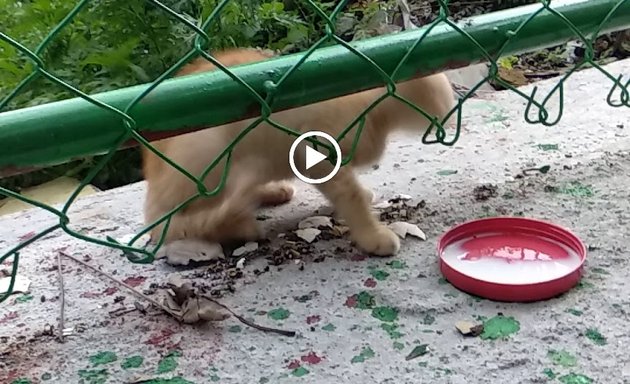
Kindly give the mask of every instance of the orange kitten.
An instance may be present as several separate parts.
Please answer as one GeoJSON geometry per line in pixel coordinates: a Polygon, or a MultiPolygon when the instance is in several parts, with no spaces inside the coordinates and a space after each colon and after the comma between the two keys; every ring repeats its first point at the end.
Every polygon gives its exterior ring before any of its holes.
{"type": "MultiPolygon", "coordinates": [[[[257,208],[263,205],[277,205],[290,201],[295,191],[289,181],[295,177],[288,163],[288,152],[295,138],[263,122],[246,135],[234,148],[226,185],[219,194],[211,198],[197,200],[173,216],[160,254],[195,258],[214,244],[234,240],[255,240],[265,236],[255,217],[257,208]]],[[[397,236],[371,214],[371,192],[361,186],[352,168],[374,164],[380,159],[386,147],[388,135],[397,129],[411,132],[419,139],[430,123],[425,117],[393,98],[387,98],[367,115],[364,128],[351,163],[345,166],[329,181],[315,186],[333,205],[336,212],[349,228],[351,238],[359,248],[371,254],[386,256],[397,254],[401,243],[397,236]]],[[[299,132],[322,131],[335,137],[368,106],[386,91],[382,87],[271,114],[271,119],[299,132]]],[[[156,148],[193,175],[198,176],[235,137],[254,120],[250,119],[161,140],[153,143],[156,148]]],[[[144,176],[147,182],[147,192],[145,204],[145,223],[150,224],[197,192],[196,185],[183,175],[147,150],[143,148],[144,176]]],[[[442,119],[455,105],[452,88],[444,73],[430,76],[397,84],[397,93],[418,106],[428,113],[442,119]]],[[[227,67],[268,59],[273,54],[253,49],[231,49],[215,55],[217,60],[227,67]]],[[[319,178],[331,172],[333,166],[325,160],[306,171],[304,157],[306,141],[302,141],[296,151],[295,161],[299,172],[311,178],[319,178]]],[[[178,76],[217,69],[205,59],[198,59],[181,69],[178,76]]],[[[210,190],[217,186],[225,163],[225,158],[206,176],[205,185],[210,190]]],[[[344,156],[351,150],[354,130],[339,143],[344,156]]],[[[159,225],[150,233],[154,242],[161,236],[163,225],[159,225]]]]}

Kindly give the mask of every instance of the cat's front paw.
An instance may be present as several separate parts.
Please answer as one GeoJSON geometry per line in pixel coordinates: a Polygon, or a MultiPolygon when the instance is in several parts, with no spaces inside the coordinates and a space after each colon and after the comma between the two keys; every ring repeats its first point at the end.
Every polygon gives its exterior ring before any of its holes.
{"type": "Polygon", "coordinates": [[[364,231],[355,235],[354,239],[357,244],[357,246],[368,253],[380,256],[391,256],[396,254],[400,248],[400,241],[398,236],[388,228],[379,224],[374,230],[364,231]]]}

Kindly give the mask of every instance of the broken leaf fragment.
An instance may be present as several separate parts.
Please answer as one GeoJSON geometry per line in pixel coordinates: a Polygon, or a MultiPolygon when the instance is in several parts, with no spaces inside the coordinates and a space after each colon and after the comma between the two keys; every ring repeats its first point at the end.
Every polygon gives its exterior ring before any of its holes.
{"type": "Polygon", "coordinates": [[[384,201],[373,205],[373,208],[378,209],[386,209],[392,206],[394,204],[389,201],[384,201]]]}
{"type": "Polygon", "coordinates": [[[195,323],[203,321],[222,321],[230,317],[230,314],[223,312],[223,308],[210,299],[197,293],[197,291],[190,282],[184,281],[177,275],[172,275],[169,279],[167,294],[164,303],[165,307],[169,309],[173,314],[177,315],[178,319],[186,323],[195,323]]]}
{"type": "Polygon", "coordinates": [[[191,262],[199,262],[216,260],[225,258],[222,246],[220,244],[194,240],[190,239],[180,240],[170,243],[162,245],[155,255],[156,259],[166,258],[166,262],[171,265],[187,265],[191,262]]]}
{"type": "Polygon", "coordinates": [[[407,201],[412,199],[412,196],[410,195],[398,193],[396,194],[395,194],[390,198],[390,202],[392,200],[396,201],[400,200],[403,201],[407,201]]]}
{"type": "Polygon", "coordinates": [[[317,237],[321,232],[322,231],[316,228],[305,228],[303,229],[299,229],[295,231],[295,234],[300,238],[304,240],[308,243],[312,243],[317,237]]]}
{"type": "Polygon", "coordinates": [[[250,253],[257,250],[258,248],[258,243],[256,242],[247,242],[246,244],[236,249],[232,252],[232,256],[236,257],[241,256],[245,254],[250,253]]]}
{"type": "Polygon", "coordinates": [[[476,337],[482,334],[484,330],[484,324],[475,324],[471,322],[465,321],[460,321],[455,324],[455,326],[460,333],[465,336],[471,336],[476,337]]]}
{"type": "Polygon", "coordinates": [[[317,228],[323,227],[332,228],[333,226],[331,217],[325,216],[313,216],[303,220],[298,223],[298,229],[314,228],[319,229],[317,228]]]}
{"type": "Polygon", "coordinates": [[[413,236],[419,238],[423,240],[427,239],[426,235],[417,225],[406,222],[398,221],[389,224],[388,227],[401,238],[405,239],[407,235],[413,236]]]}

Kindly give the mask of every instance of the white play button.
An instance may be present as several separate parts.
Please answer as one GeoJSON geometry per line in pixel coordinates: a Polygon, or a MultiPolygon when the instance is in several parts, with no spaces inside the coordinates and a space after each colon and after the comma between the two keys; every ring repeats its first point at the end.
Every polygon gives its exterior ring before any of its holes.
{"type": "MultiPolygon", "coordinates": [[[[339,145],[334,138],[325,132],[317,131],[310,131],[299,136],[293,143],[289,152],[289,164],[296,177],[305,182],[311,184],[318,184],[326,182],[334,177],[341,167],[342,155],[339,145]],[[307,138],[312,136],[316,136],[321,140],[329,142],[335,150],[336,156],[336,160],[333,168],[329,174],[317,179],[308,177],[300,172],[296,166],[296,151],[299,144],[307,138]]],[[[305,170],[309,170],[316,165],[327,159],[328,155],[320,152],[305,144],[303,153],[298,153],[298,158],[305,162],[298,162],[305,165],[305,170]]]]}
{"type": "Polygon", "coordinates": [[[327,156],[307,146],[306,149],[305,159],[306,159],[305,165],[307,170],[319,163],[327,158],[327,156]]]}

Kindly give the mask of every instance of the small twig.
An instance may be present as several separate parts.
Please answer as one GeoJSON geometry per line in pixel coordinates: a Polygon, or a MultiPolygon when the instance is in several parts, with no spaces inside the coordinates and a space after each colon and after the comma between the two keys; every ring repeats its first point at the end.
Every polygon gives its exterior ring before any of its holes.
{"type": "MultiPolygon", "coordinates": [[[[180,321],[182,321],[182,317],[157,301],[143,294],[127,284],[115,278],[111,275],[92,266],[83,261],[72,256],[60,250],[58,256],[61,255],[71,259],[89,269],[108,278],[114,282],[126,288],[132,292],[138,297],[144,299],[180,321]]],[[[237,314],[225,305],[211,298],[205,296],[203,297],[226,310],[241,322],[246,325],[261,331],[266,332],[276,333],[284,336],[293,337],[296,335],[296,331],[289,331],[267,327],[258,325],[248,320],[237,314]]]]}
{"type": "Polygon", "coordinates": [[[117,279],[111,275],[92,266],[81,260],[62,251],[60,251],[59,254],[70,259],[71,259],[89,269],[108,278],[114,282],[128,289],[138,297],[143,299],[153,304],[164,311],[176,318],[180,316],[155,300],[145,295],[129,285],[117,279]]]}
{"type": "Polygon", "coordinates": [[[58,277],[60,292],[60,312],[58,332],[58,338],[59,342],[64,343],[64,337],[63,333],[65,326],[65,300],[64,285],[62,268],[61,253],[58,253],[57,256],[58,277]]]}
{"type": "Polygon", "coordinates": [[[261,331],[266,332],[276,333],[284,336],[293,337],[296,335],[296,331],[290,331],[273,328],[258,325],[246,319],[232,311],[232,310],[223,304],[205,295],[203,297],[226,310],[244,324],[261,331]]]}
{"type": "Polygon", "coordinates": [[[122,307],[124,308],[119,308],[115,310],[109,312],[109,315],[112,316],[118,317],[119,316],[133,312],[138,311],[138,309],[134,307],[135,308],[126,308],[122,307]]]}

